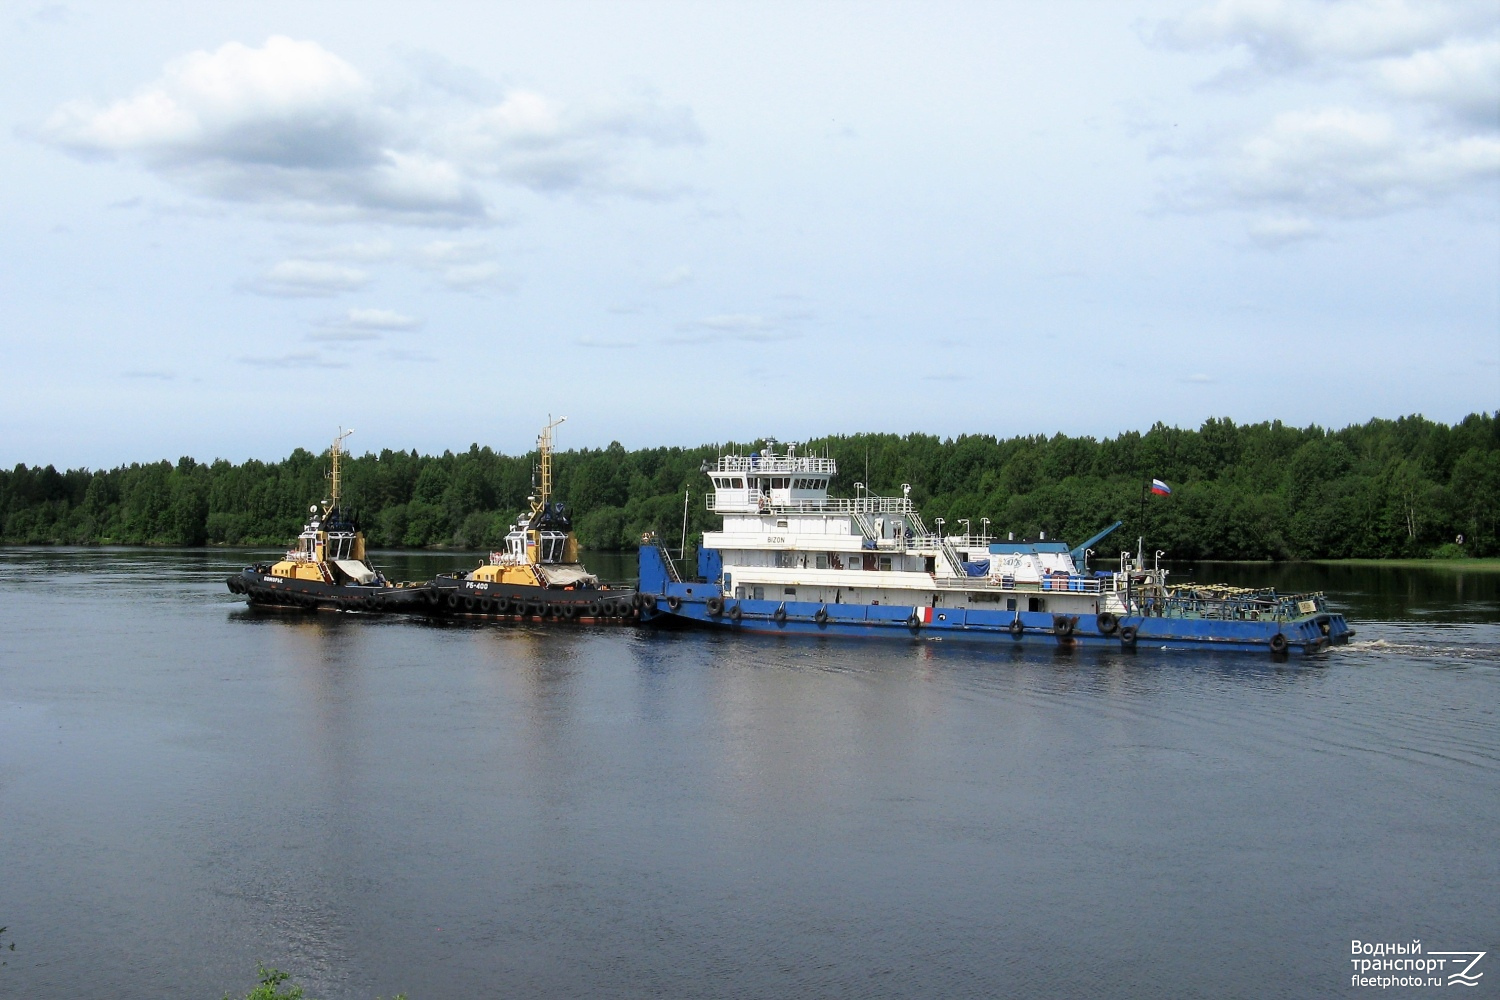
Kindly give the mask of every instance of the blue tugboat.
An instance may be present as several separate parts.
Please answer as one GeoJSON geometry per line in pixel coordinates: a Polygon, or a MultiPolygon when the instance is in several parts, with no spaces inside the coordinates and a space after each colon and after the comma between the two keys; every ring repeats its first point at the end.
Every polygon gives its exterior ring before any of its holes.
{"type": "Polygon", "coordinates": [[[830,498],[827,487],[838,470],[832,458],[798,455],[795,445],[776,455],[771,444],[757,454],[721,457],[711,470],[708,509],[723,516],[722,530],[704,533],[695,579],[684,579],[660,541],[647,535],[639,551],[642,621],[763,633],[1126,648],[1219,649],[1287,655],[1312,654],[1349,640],[1354,633],[1320,593],[1282,594],[1270,589],[1167,583],[1169,572],[1140,552],[1121,551],[1118,570],[1090,571],[1086,562],[1092,548],[1120,526],[1118,521],[1077,547],[1049,539],[996,539],[983,532],[943,535],[929,530],[907,495],[885,498],[859,488],[857,498],[830,498]]]}

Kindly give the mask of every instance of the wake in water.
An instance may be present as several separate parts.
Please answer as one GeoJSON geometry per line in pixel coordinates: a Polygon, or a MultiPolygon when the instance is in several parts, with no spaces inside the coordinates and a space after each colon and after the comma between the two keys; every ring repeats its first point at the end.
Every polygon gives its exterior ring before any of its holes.
{"type": "Polygon", "coordinates": [[[1352,656],[1368,655],[1373,656],[1397,656],[1427,660],[1437,659],[1446,661],[1485,662],[1500,666],[1500,643],[1488,642],[1456,643],[1402,637],[1395,639],[1379,638],[1368,640],[1356,640],[1333,650],[1336,654],[1352,656]]]}

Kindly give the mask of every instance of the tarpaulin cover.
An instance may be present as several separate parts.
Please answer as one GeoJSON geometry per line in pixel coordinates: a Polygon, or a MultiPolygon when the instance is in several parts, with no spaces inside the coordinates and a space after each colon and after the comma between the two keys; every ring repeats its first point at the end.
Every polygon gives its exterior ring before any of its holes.
{"type": "Polygon", "coordinates": [[[963,563],[966,574],[970,577],[981,577],[987,575],[991,561],[985,558],[984,560],[968,561],[963,563]]]}
{"type": "Polygon", "coordinates": [[[376,578],[376,574],[361,562],[354,560],[333,560],[336,566],[344,573],[357,583],[366,584],[373,582],[376,578]]]}

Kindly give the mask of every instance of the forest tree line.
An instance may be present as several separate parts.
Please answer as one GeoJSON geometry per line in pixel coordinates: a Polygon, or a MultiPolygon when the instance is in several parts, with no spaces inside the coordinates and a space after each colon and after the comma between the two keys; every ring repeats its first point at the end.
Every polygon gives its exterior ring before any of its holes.
{"type": "MultiPolygon", "coordinates": [[[[1177,559],[1301,559],[1500,555],[1500,414],[1472,414],[1452,427],[1416,416],[1333,429],[1211,419],[1195,430],[1163,426],[1110,438],[965,435],[945,440],[929,435],[857,434],[802,441],[802,453],[828,454],[840,465],[834,493],[852,495],[857,481],[881,495],[898,496],[904,483],[930,527],[941,516],[951,534],[966,517],[977,531],[986,517],[992,534],[1034,537],[1039,531],[1077,543],[1118,518],[1126,525],[1104,548],[1113,551],[1139,535],[1177,559]],[[1142,496],[1143,484],[1154,476],[1172,484],[1171,496],[1142,496]]],[[[310,504],[326,496],[328,457],[299,449],[279,463],[177,460],[98,470],[19,466],[0,473],[0,543],[71,544],[284,546],[299,531],[310,504]]],[[[344,459],[344,497],[375,547],[495,549],[533,490],[537,454],[507,456],[476,444],[464,452],[429,456],[390,450],[344,459]]],[[[555,498],[569,504],[584,547],[628,550],[650,529],[676,545],[688,492],[689,541],[719,524],[703,503],[708,483],[701,466],[723,453],[750,453],[764,442],[627,450],[620,445],[558,452],[554,460],[555,498]]]]}

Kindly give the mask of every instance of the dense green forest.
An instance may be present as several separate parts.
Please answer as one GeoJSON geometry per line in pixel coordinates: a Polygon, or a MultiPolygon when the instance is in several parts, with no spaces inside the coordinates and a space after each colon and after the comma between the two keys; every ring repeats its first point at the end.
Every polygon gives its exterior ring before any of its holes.
{"type": "MultiPolygon", "coordinates": [[[[1127,522],[1121,539],[1143,534],[1172,558],[1277,559],[1500,554],[1500,415],[1474,414],[1452,427],[1415,416],[1332,430],[1210,420],[1194,431],[1159,425],[1113,438],[965,435],[948,441],[926,435],[857,434],[804,441],[802,449],[837,458],[841,471],[836,492],[852,495],[856,480],[890,496],[905,482],[927,521],[990,518],[990,531],[1081,540],[1117,518],[1127,522]],[[1148,496],[1142,524],[1142,483],[1152,476],[1171,483],[1172,496],[1148,496]]],[[[299,449],[280,463],[167,461],[94,471],[21,466],[0,473],[0,540],[9,543],[224,545],[281,546],[297,533],[310,503],[325,496],[328,458],[299,449]]],[[[466,452],[429,456],[389,450],[347,459],[345,498],[377,547],[495,547],[530,494],[536,455],[507,456],[474,444],[466,452]]],[[[685,491],[691,491],[690,532],[717,527],[702,500],[708,482],[699,467],[722,452],[754,450],[754,443],[626,450],[619,444],[556,454],[556,497],[570,504],[583,545],[603,549],[630,548],[648,528],[678,541],[685,491]]]]}

